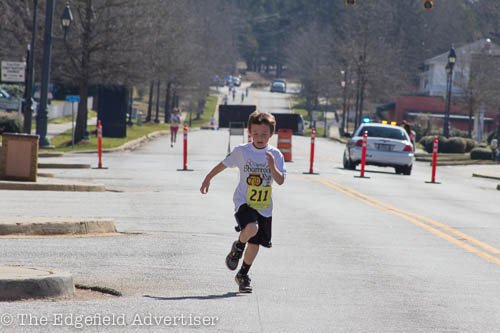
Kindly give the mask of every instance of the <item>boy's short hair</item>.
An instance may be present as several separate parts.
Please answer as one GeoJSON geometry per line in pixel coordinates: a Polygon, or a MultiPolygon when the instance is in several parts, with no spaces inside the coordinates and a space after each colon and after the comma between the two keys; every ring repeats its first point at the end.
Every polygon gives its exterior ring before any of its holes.
{"type": "Polygon", "coordinates": [[[275,129],[276,123],[275,117],[271,114],[267,112],[262,112],[256,110],[256,111],[252,112],[249,116],[247,127],[250,133],[252,124],[259,125],[260,125],[264,124],[269,126],[271,133],[274,133],[275,129]]]}

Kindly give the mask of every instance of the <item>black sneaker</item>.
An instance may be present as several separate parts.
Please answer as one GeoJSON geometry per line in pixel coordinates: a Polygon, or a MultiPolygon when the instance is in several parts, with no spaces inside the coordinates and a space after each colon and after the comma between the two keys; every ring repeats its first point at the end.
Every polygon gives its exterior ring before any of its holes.
{"type": "Polygon", "coordinates": [[[239,286],[239,292],[244,293],[250,293],[252,292],[252,288],[250,285],[251,280],[249,276],[248,275],[244,275],[240,273],[239,273],[235,276],[235,280],[236,282],[239,286]]]}
{"type": "Polygon", "coordinates": [[[238,241],[235,241],[232,245],[231,252],[227,255],[226,260],[226,264],[229,270],[234,270],[237,268],[239,261],[243,254],[243,250],[245,249],[241,249],[237,247],[238,241]]]}

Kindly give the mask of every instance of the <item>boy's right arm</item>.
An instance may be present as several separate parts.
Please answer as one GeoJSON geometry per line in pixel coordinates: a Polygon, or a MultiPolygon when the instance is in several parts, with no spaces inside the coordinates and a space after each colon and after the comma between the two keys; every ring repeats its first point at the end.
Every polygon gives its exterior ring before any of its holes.
{"type": "Polygon", "coordinates": [[[206,194],[208,192],[210,184],[211,179],[218,174],[227,168],[221,161],[220,163],[213,168],[207,175],[203,181],[200,191],[202,194],[206,194]]]}

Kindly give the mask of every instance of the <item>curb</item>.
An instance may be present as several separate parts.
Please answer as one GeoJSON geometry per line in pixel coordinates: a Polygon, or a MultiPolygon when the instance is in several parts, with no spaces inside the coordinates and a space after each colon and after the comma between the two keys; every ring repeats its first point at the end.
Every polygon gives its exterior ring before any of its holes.
{"type": "Polygon", "coordinates": [[[17,235],[32,236],[36,235],[40,236],[55,235],[79,235],[103,233],[117,233],[114,220],[110,219],[86,218],[44,218],[28,219],[24,218],[22,219],[14,219],[0,220],[0,236],[13,235],[17,235]]]}
{"type": "MultiPolygon", "coordinates": [[[[49,182],[45,183],[35,182],[9,181],[0,181],[0,190],[26,190],[49,191],[63,191],[86,192],[105,192],[106,190],[104,185],[100,184],[76,183],[61,183],[49,182]]],[[[44,178],[48,180],[52,178],[44,178]]],[[[43,177],[38,180],[44,179],[43,177]]]]}
{"type": "Polygon", "coordinates": [[[500,176],[496,176],[483,174],[473,173],[472,176],[474,177],[490,179],[500,180],[500,176]]]}
{"type": "MultiPolygon", "coordinates": [[[[162,130],[160,131],[156,131],[144,136],[134,140],[128,142],[118,147],[109,149],[103,149],[102,152],[105,153],[119,152],[123,151],[132,150],[136,149],[146,143],[160,136],[167,135],[171,132],[168,130],[162,130]]],[[[89,153],[97,153],[97,150],[83,150],[79,151],[75,151],[71,153],[80,153],[84,154],[89,153]]]]}
{"type": "Polygon", "coordinates": [[[64,157],[64,153],[60,152],[39,152],[38,155],[39,158],[43,158],[60,157],[64,157]]]}
{"type": "Polygon", "coordinates": [[[0,265],[0,301],[12,301],[26,299],[55,298],[70,297],[74,297],[74,287],[72,275],[65,272],[32,267],[26,268],[21,266],[7,265],[0,265]]]}
{"type": "MultiPolygon", "coordinates": [[[[453,161],[441,161],[441,163],[438,159],[437,164],[437,166],[457,166],[476,165],[494,165],[495,163],[496,162],[486,161],[481,162],[481,160],[471,160],[467,162],[453,161]]],[[[426,162],[432,165],[432,161],[419,161],[422,162],[426,162]]]]}
{"type": "Polygon", "coordinates": [[[38,168],[41,169],[47,168],[54,169],[90,169],[92,165],[88,164],[75,164],[55,163],[38,163],[38,168]]]}

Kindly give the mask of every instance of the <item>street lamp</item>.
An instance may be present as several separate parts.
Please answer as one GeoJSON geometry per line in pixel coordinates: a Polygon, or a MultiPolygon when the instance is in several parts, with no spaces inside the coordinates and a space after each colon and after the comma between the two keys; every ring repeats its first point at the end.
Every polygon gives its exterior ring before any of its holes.
{"type": "Polygon", "coordinates": [[[448,56],[448,60],[447,64],[445,68],[447,75],[447,90],[446,107],[443,128],[443,134],[447,139],[449,136],[450,110],[451,98],[452,88],[453,68],[456,62],[456,54],[454,48],[452,47],[449,52],[448,56]]]}
{"type": "MultiPolygon", "coordinates": [[[[36,131],[40,138],[39,145],[41,147],[45,147],[50,146],[50,142],[47,136],[47,120],[48,112],[47,108],[48,98],[48,90],[50,78],[51,55],[52,51],[52,26],[55,4],[55,0],[47,0],[46,5],[46,16],[44,38],[44,48],[42,70],[42,75],[40,99],[40,103],[36,121],[37,122],[36,131]]],[[[67,4],[61,18],[61,24],[63,27],[65,32],[64,37],[66,38],[68,30],[73,19],[69,6],[69,4],[67,4]]]]}
{"type": "Polygon", "coordinates": [[[64,40],[68,39],[67,38],[67,34],[69,30],[69,28],[73,20],[73,16],[69,6],[69,3],[67,3],[63,12],[61,16],[61,24],[64,30],[64,40]]]}

